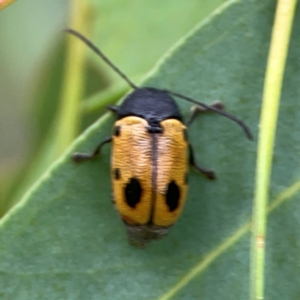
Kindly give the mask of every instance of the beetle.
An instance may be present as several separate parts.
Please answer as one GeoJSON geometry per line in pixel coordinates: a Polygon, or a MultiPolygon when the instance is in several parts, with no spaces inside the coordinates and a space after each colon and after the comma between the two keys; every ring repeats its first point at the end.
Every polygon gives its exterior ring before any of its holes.
{"type": "Polygon", "coordinates": [[[75,153],[71,156],[76,163],[92,159],[98,155],[102,146],[108,143],[112,143],[111,160],[111,176],[113,195],[113,201],[127,229],[130,244],[142,246],[153,240],[159,239],[166,235],[171,227],[180,216],[185,205],[188,186],[188,164],[190,165],[210,179],[216,178],[214,172],[199,165],[195,162],[193,149],[187,138],[187,126],[191,124],[197,114],[202,111],[213,111],[234,121],[241,126],[248,138],[252,140],[252,135],[248,127],[239,119],[223,110],[222,102],[217,102],[210,106],[188,97],[168,90],[164,90],[151,87],[138,87],[123,73],[90,41],[78,32],[72,29],[65,30],[80,39],[93,50],[130,85],[133,90],[125,99],[120,106],[107,106],[116,115],[116,121],[113,127],[113,134],[102,141],[92,153],[75,153]],[[196,104],[189,121],[186,125],[175,101],[174,96],[196,104]]]}

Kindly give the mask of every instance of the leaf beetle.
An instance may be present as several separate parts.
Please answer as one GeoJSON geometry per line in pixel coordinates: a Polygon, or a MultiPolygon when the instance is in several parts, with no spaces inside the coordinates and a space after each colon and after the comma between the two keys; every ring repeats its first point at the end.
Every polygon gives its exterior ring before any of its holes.
{"type": "Polygon", "coordinates": [[[127,96],[121,105],[107,107],[116,115],[116,121],[113,128],[113,134],[101,142],[92,153],[75,153],[71,156],[75,162],[82,162],[96,157],[100,152],[101,147],[105,144],[112,143],[111,160],[111,177],[113,193],[113,202],[120,215],[127,230],[130,243],[141,246],[153,240],[159,239],[166,235],[171,227],[181,215],[186,201],[188,185],[187,181],[188,173],[188,165],[190,165],[210,179],[214,179],[215,175],[213,171],[202,167],[195,162],[193,149],[187,138],[187,126],[191,124],[197,114],[202,111],[213,111],[232,120],[241,126],[248,138],[252,140],[252,135],[248,127],[239,119],[223,110],[222,102],[217,102],[211,105],[207,105],[186,96],[171,91],[147,87],[138,87],[107,58],[99,49],[80,33],[72,29],[65,30],[80,39],[93,50],[132,87],[133,92],[127,96]],[[190,120],[186,125],[173,97],[177,97],[196,104],[191,115],[190,120]]]}

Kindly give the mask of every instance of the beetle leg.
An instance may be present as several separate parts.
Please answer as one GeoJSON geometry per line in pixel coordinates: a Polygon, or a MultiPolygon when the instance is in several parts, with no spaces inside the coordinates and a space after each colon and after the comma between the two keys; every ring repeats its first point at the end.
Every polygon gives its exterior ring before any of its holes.
{"type": "Polygon", "coordinates": [[[117,208],[116,207],[116,203],[115,199],[114,194],[115,193],[111,192],[111,201],[115,208],[116,210],[117,208]]]}
{"type": "MultiPolygon", "coordinates": [[[[196,105],[191,107],[189,121],[188,119],[187,124],[188,126],[192,124],[192,123],[195,119],[198,114],[206,112],[209,112],[210,110],[206,108],[199,105],[196,105]]],[[[225,106],[224,105],[220,100],[215,100],[210,106],[219,110],[224,110],[225,106]]]]}
{"type": "Polygon", "coordinates": [[[194,154],[193,149],[190,143],[189,145],[189,164],[195,168],[198,171],[205,175],[207,178],[212,180],[216,179],[216,176],[214,171],[209,169],[203,168],[205,167],[200,166],[195,162],[194,158],[194,154]]]}
{"type": "Polygon", "coordinates": [[[72,155],[72,159],[76,162],[80,162],[89,160],[95,157],[99,154],[101,147],[105,144],[111,142],[112,138],[113,137],[107,137],[100,143],[92,153],[75,153],[72,155]]]}

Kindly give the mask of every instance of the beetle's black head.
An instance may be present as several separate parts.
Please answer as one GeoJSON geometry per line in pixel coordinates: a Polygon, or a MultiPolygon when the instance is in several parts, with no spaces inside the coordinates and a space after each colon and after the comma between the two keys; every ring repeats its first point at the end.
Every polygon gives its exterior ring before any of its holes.
{"type": "Polygon", "coordinates": [[[148,121],[149,124],[154,122],[158,123],[163,120],[173,118],[182,121],[182,117],[178,108],[175,102],[169,95],[167,92],[153,88],[139,88],[131,93],[124,101],[119,108],[117,112],[118,119],[120,119],[129,116],[136,116],[141,117],[148,121]]]}

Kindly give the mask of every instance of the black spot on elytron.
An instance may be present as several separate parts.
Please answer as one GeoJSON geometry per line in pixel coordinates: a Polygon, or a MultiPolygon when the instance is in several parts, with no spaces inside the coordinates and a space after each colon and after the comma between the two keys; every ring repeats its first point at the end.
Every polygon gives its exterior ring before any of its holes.
{"type": "Polygon", "coordinates": [[[184,177],[184,182],[186,186],[188,183],[188,173],[186,173],[184,177]]]}
{"type": "Polygon", "coordinates": [[[170,212],[175,211],[179,204],[180,195],[180,191],[178,186],[173,179],[168,185],[166,196],[166,202],[170,212]]]}
{"type": "Polygon", "coordinates": [[[184,139],[187,143],[188,142],[187,129],[183,129],[183,133],[184,139]]]}
{"type": "Polygon", "coordinates": [[[141,198],[142,190],[141,186],[137,178],[131,178],[129,184],[128,182],[125,188],[125,200],[128,205],[133,208],[135,208],[136,204],[140,202],[141,198]]]}
{"type": "Polygon", "coordinates": [[[114,135],[116,136],[120,136],[121,130],[121,126],[115,126],[114,131],[114,135]]]}
{"type": "Polygon", "coordinates": [[[114,178],[117,180],[119,180],[121,177],[120,169],[119,168],[115,168],[114,171],[114,178]]]}

